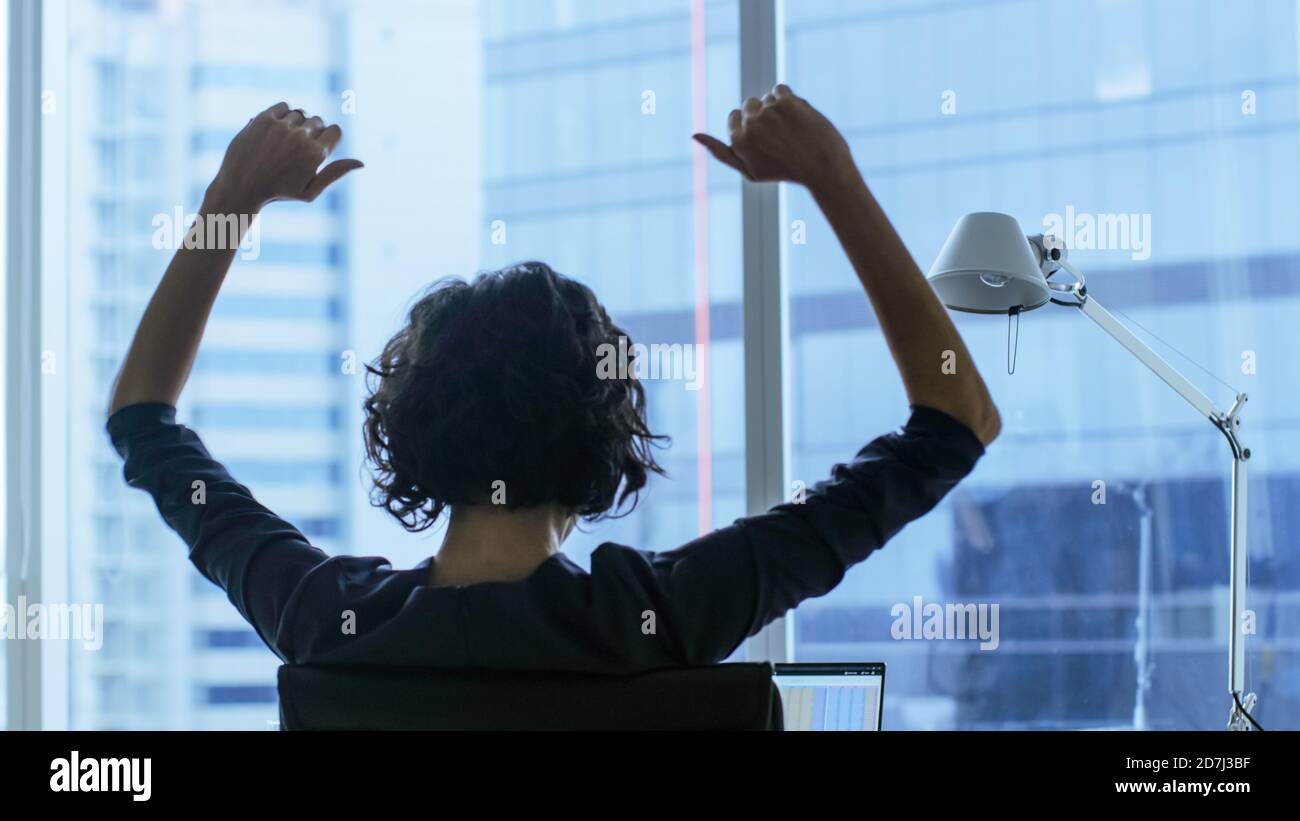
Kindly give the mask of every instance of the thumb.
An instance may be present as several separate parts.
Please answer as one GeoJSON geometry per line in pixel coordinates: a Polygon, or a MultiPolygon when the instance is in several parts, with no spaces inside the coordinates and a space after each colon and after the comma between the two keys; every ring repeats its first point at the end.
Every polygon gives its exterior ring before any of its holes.
{"type": "Polygon", "coordinates": [[[328,187],[351,171],[365,166],[361,161],[353,159],[342,159],[333,162],[321,169],[309,183],[299,198],[306,202],[312,202],[328,187]]]}
{"type": "Polygon", "coordinates": [[[693,139],[705,148],[718,160],[738,171],[743,176],[747,179],[753,179],[740,159],[729,145],[708,134],[698,133],[693,135],[693,139]]]}

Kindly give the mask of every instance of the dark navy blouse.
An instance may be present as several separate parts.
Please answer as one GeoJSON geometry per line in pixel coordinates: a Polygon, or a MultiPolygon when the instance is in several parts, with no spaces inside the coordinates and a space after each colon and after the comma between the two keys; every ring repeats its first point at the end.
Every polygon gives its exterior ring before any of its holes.
{"type": "Polygon", "coordinates": [[[431,558],[412,569],[398,570],[381,557],[331,556],[312,546],[296,528],[263,506],[210,455],[195,431],[176,423],[174,406],[148,402],[118,409],[107,426],[130,486],[149,492],[167,523],[190,548],[189,557],[203,575],[226,591],[230,600],[279,658],[292,663],[420,666],[467,669],[544,669],[621,673],[668,666],[705,664],[724,660],[745,639],[804,600],[825,594],[840,582],[847,568],[865,559],[908,523],[930,511],[973,467],[985,450],[969,429],[943,412],[916,405],[902,431],[880,436],[806,492],[802,503],[784,503],[664,553],[605,543],[594,552],[589,573],[561,554],[547,559],[524,581],[431,587],[431,558]],[[204,483],[204,504],[194,503],[197,479],[204,483]]]}

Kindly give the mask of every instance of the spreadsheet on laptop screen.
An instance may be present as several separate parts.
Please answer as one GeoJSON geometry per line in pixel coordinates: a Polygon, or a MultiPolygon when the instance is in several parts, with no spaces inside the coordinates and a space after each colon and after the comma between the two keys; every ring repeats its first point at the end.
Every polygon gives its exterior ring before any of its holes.
{"type": "Polygon", "coordinates": [[[883,665],[779,665],[775,679],[781,696],[786,730],[801,731],[872,731],[880,729],[883,689],[883,665]]]}

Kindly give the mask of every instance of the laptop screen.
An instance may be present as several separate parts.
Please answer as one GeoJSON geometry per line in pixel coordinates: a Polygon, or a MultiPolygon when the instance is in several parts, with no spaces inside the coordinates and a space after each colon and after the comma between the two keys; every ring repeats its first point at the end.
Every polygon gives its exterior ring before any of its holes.
{"type": "Polygon", "coordinates": [[[873,731],[881,729],[885,663],[792,663],[775,665],[774,680],[781,694],[785,729],[799,731],[873,731]]]}

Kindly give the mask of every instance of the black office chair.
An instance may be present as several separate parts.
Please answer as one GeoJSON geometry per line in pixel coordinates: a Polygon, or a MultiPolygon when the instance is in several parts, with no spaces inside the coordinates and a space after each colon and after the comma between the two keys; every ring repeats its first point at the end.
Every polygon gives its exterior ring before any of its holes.
{"type": "Polygon", "coordinates": [[[783,725],[781,703],[769,663],[739,663],[690,668],[666,669],[630,676],[525,672],[452,672],[412,669],[283,665],[278,670],[281,729],[368,730],[780,730],[783,725]]]}

